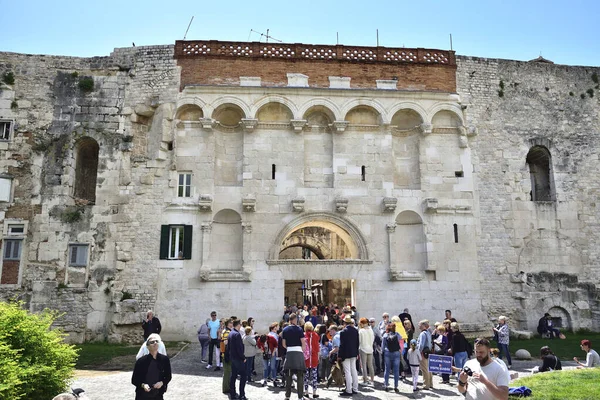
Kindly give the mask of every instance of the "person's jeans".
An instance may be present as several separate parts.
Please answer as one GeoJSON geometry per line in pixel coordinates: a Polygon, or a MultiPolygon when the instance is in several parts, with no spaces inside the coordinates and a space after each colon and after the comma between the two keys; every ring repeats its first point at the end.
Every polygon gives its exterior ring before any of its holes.
{"type": "Polygon", "coordinates": [[[201,339],[199,340],[201,347],[201,360],[206,361],[206,356],[209,349],[209,345],[210,339],[201,339]]]}
{"type": "Polygon", "coordinates": [[[509,350],[509,345],[507,344],[499,344],[501,343],[498,344],[500,353],[498,358],[502,359],[504,353],[506,356],[508,366],[512,366],[512,362],[509,350]]]}
{"type": "Polygon", "coordinates": [[[304,376],[305,370],[293,370],[289,369],[284,371],[286,372],[285,379],[285,397],[289,399],[291,395],[291,391],[293,383],[293,375],[295,374],[297,377],[297,390],[298,398],[302,400],[304,393],[303,391],[304,387],[304,376]]]}
{"type": "Polygon", "coordinates": [[[277,359],[274,357],[269,358],[271,359],[265,360],[263,357],[263,380],[266,380],[265,381],[270,378],[274,380],[276,380],[277,374],[277,359]]]}
{"type": "MultiPolygon", "coordinates": [[[[240,380],[239,393],[240,397],[245,396],[246,375],[247,365],[248,363],[243,360],[237,359],[231,359],[231,374],[230,378],[229,389],[230,397],[234,397],[236,394],[235,382],[238,375],[240,376],[240,380]]],[[[251,363],[250,366],[251,369],[251,363]]]]}
{"type": "Polygon", "coordinates": [[[372,383],[374,380],[373,355],[374,354],[368,354],[362,351],[359,351],[360,355],[361,367],[362,372],[363,380],[366,383],[368,379],[367,376],[370,376],[372,383]]]}
{"type": "Polygon", "coordinates": [[[209,359],[208,363],[209,365],[213,365],[213,354],[216,348],[216,358],[217,356],[216,365],[219,366],[220,364],[220,359],[219,361],[220,353],[220,346],[219,339],[210,339],[209,348],[209,359]]]}
{"type": "Polygon", "coordinates": [[[323,357],[320,359],[319,370],[318,368],[319,378],[323,381],[325,381],[329,377],[331,370],[331,365],[329,361],[328,357],[323,357]]]}
{"type": "Polygon", "coordinates": [[[374,358],[374,362],[376,371],[378,374],[381,370],[381,353],[376,350],[374,350],[373,356],[374,358]]]}
{"type": "Polygon", "coordinates": [[[387,387],[389,386],[389,378],[391,370],[393,369],[394,381],[394,387],[397,388],[399,380],[400,360],[400,351],[393,352],[385,351],[384,354],[385,365],[384,380],[384,386],[387,387]]]}
{"type": "MultiPolygon", "coordinates": [[[[468,353],[465,351],[461,352],[459,352],[454,355],[454,363],[456,368],[458,368],[462,369],[468,358],[468,353]]],[[[458,377],[460,373],[458,371],[456,375],[458,379],[458,377]]]]}
{"type": "Polygon", "coordinates": [[[357,356],[350,358],[344,359],[342,363],[345,376],[346,386],[346,392],[350,394],[354,391],[358,391],[358,373],[356,367],[357,356]]]}
{"type": "Polygon", "coordinates": [[[250,383],[252,375],[254,359],[256,357],[252,356],[254,357],[246,357],[246,364],[245,362],[246,370],[246,381],[250,383]]]}
{"type": "Polygon", "coordinates": [[[402,359],[404,360],[405,366],[404,371],[407,372],[411,372],[412,374],[412,370],[409,365],[408,358],[408,351],[409,345],[405,345],[405,346],[402,353],[402,359]]]}

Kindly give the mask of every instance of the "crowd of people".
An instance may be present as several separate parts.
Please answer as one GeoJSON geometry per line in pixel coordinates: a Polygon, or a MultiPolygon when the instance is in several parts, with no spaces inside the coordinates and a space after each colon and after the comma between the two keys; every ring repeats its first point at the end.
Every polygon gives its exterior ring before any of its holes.
{"type": "MultiPolygon", "coordinates": [[[[457,382],[457,389],[469,399],[489,398],[508,398],[509,370],[512,366],[509,347],[510,335],[506,317],[500,316],[492,331],[499,348],[492,348],[489,339],[476,339],[473,345],[466,339],[450,310],[446,310],[444,320],[431,326],[428,320],[422,320],[415,324],[407,308],[397,316],[383,313],[382,319],[360,317],[355,307],[348,305],[341,308],[331,304],[327,306],[293,305],[285,308],[281,321],[270,324],[268,331],[260,334],[255,331],[253,317],[242,320],[235,316],[219,319],[215,310],[197,331],[201,349],[201,361],[208,370],[223,371],[222,390],[232,400],[246,400],[245,387],[247,382],[255,382],[262,386],[285,387],[285,399],[290,400],[295,380],[297,398],[319,398],[319,384],[329,388],[333,383],[343,388],[340,397],[350,397],[358,392],[359,385],[375,386],[375,376],[383,373],[383,390],[397,392],[401,381],[412,386],[413,391],[433,389],[432,375],[428,367],[428,359],[431,354],[447,356],[452,359],[452,374],[457,382]],[[262,379],[256,376],[256,366],[262,361],[262,379]],[[423,378],[422,388],[419,388],[419,373],[423,378]]],[[[145,341],[138,354],[132,380],[136,388],[136,399],[149,398],[161,399],[171,378],[170,362],[159,335],[161,328],[160,322],[150,310],[143,324],[145,341]]],[[[561,362],[547,345],[540,350],[541,365],[536,372],[542,372],[562,369],[561,362]]],[[[586,363],[580,362],[576,356],[573,360],[582,368],[600,366],[600,358],[588,339],[581,342],[581,348],[586,354],[586,363]]],[[[442,373],[442,384],[450,384],[451,373],[442,373]]]]}

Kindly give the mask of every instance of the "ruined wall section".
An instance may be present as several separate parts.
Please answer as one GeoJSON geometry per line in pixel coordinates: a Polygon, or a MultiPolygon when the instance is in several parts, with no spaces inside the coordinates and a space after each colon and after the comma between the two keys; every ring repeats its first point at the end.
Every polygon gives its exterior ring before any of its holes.
{"type": "Polygon", "coordinates": [[[504,60],[458,57],[457,86],[469,125],[477,126],[478,132],[473,147],[481,215],[478,250],[483,292],[494,293],[483,300],[483,307],[491,319],[505,313],[512,317],[512,326],[534,330],[538,320],[546,311],[562,315],[564,325],[598,329],[600,325],[600,311],[597,299],[600,262],[597,196],[600,185],[597,180],[600,119],[598,68],[574,67],[532,62],[528,63],[504,60]],[[537,145],[545,146],[551,154],[551,172],[555,201],[543,202],[531,201],[531,180],[526,158],[530,148],[537,145]]]}

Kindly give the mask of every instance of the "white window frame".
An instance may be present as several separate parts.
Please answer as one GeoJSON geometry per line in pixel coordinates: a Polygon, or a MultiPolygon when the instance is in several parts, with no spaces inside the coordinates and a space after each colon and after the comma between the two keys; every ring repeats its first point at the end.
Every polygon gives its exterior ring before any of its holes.
{"type": "Polygon", "coordinates": [[[177,197],[182,198],[187,198],[192,197],[192,191],[191,184],[192,172],[178,172],[177,191],[177,197]]]}
{"type": "Polygon", "coordinates": [[[69,267],[87,267],[89,263],[89,244],[85,243],[71,243],[68,247],[68,263],[69,267]],[[77,249],[76,254],[76,260],[74,264],[72,261],[72,255],[73,249],[77,249]],[[85,249],[85,255],[80,257],[80,251],[82,251],[78,249],[85,249]]]}
{"type": "Polygon", "coordinates": [[[0,174],[0,182],[1,180],[0,186],[8,187],[7,188],[7,192],[5,197],[0,198],[0,202],[9,203],[12,201],[13,181],[13,177],[10,176],[6,174],[0,174]]]}
{"type": "Polygon", "coordinates": [[[26,227],[25,224],[21,223],[22,224],[7,224],[7,235],[12,236],[21,236],[25,235],[26,231],[26,227]],[[20,232],[15,232],[16,230],[20,230],[20,232]]]}
{"type": "Polygon", "coordinates": [[[13,136],[14,124],[14,120],[2,119],[0,119],[0,141],[2,141],[6,142],[11,140],[13,136]]]}
{"type": "Polygon", "coordinates": [[[169,233],[169,250],[167,258],[171,260],[183,258],[184,250],[184,225],[177,225],[175,226],[170,226],[169,233]],[[179,252],[181,252],[181,257],[179,256],[179,252]]]}
{"type": "Polygon", "coordinates": [[[3,248],[2,250],[3,260],[10,261],[20,261],[21,259],[23,244],[23,239],[5,238],[3,241],[3,248]],[[14,255],[14,243],[18,243],[17,256],[14,255]],[[10,247],[10,253],[7,257],[7,251],[10,247]]]}

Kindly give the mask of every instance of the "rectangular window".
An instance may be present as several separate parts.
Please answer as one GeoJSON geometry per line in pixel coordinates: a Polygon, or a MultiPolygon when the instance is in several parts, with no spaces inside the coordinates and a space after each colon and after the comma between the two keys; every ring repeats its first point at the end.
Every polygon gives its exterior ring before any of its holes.
{"type": "Polygon", "coordinates": [[[20,260],[22,243],[22,240],[4,239],[4,247],[3,260],[20,260]]]}
{"type": "Polygon", "coordinates": [[[24,225],[22,224],[11,224],[9,225],[8,226],[8,235],[23,235],[24,233],[24,225]]]}
{"type": "Polygon", "coordinates": [[[6,141],[10,140],[11,134],[12,121],[0,121],[0,140],[6,141]]]}
{"type": "Polygon", "coordinates": [[[179,174],[178,185],[178,197],[190,197],[191,195],[191,173],[181,173],[179,174]]]}
{"type": "Polygon", "coordinates": [[[88,257],[88,244],[73,244],[69,246],[69,266],[86,266],[88,257]]]}
{"type": "Polygon", "coordinates": [[[173,260],[180,259],[191,259],[192,239],[192,225],[161,225],[160,259],[169,259],[173,260]]]}
{"type": "Polygon", "coordinates": [[[12,179],[4,177],[0,177],[0,202],[10,202],[11,196],[12,179]]]}

